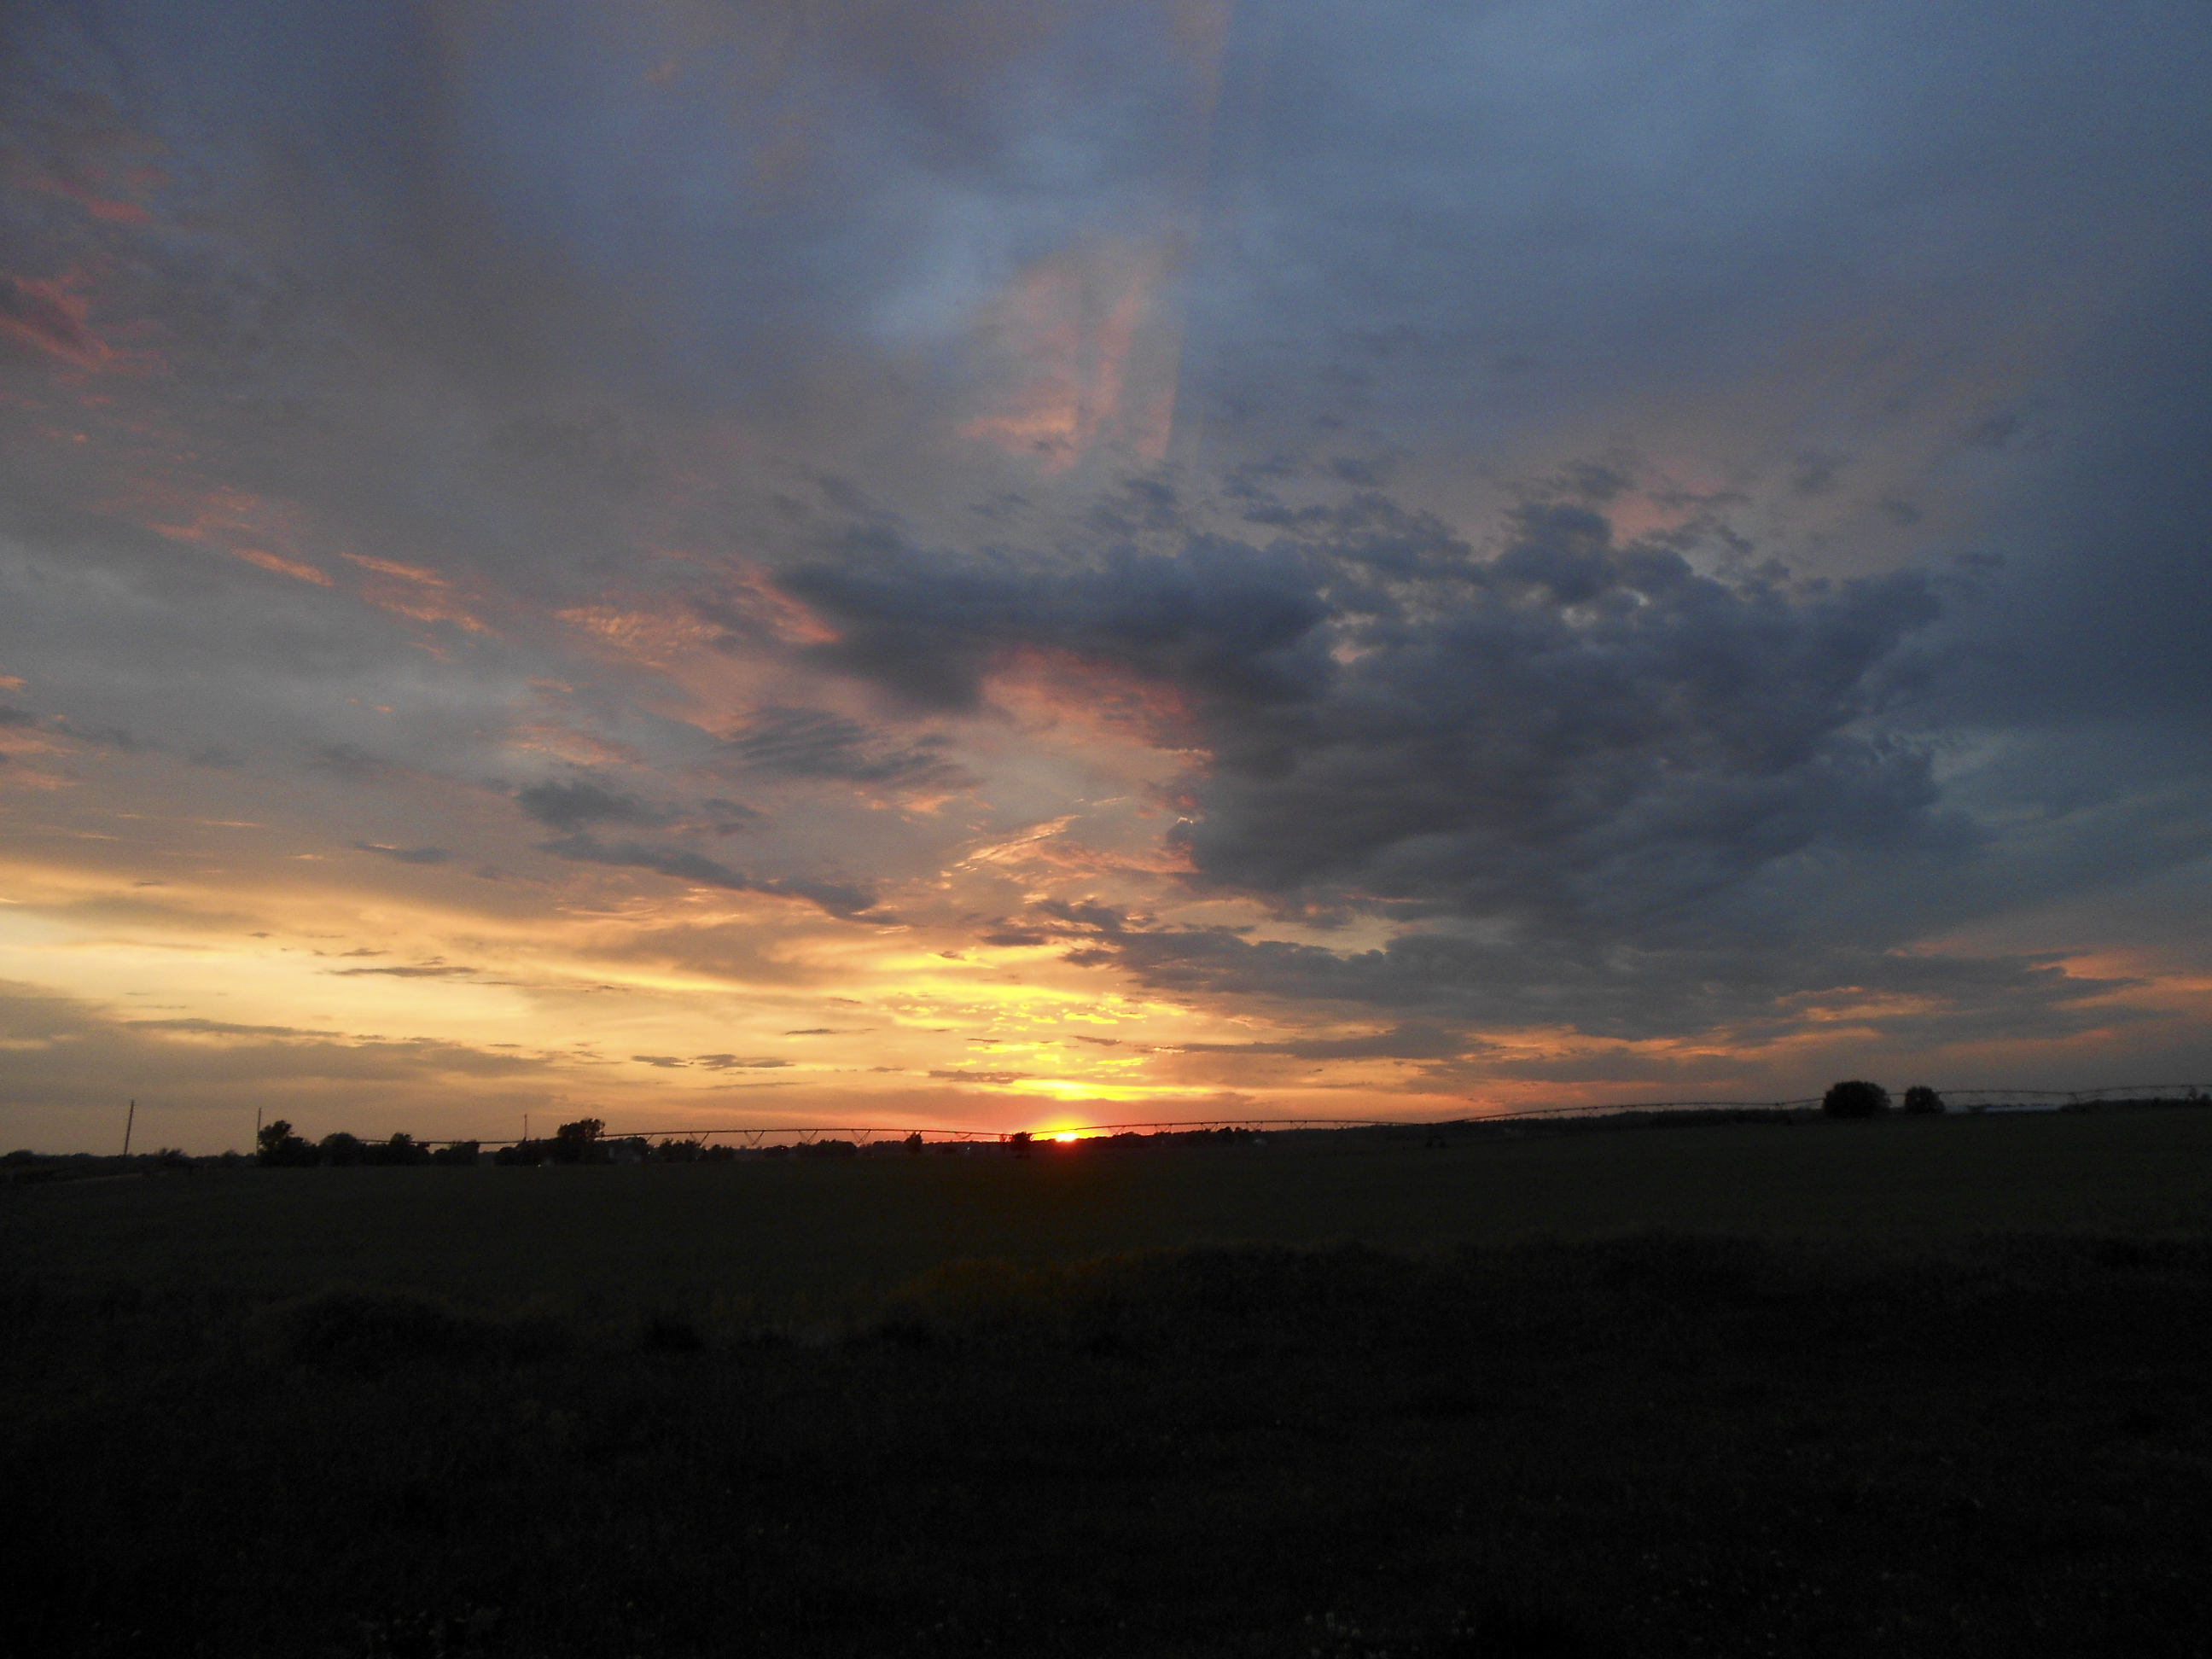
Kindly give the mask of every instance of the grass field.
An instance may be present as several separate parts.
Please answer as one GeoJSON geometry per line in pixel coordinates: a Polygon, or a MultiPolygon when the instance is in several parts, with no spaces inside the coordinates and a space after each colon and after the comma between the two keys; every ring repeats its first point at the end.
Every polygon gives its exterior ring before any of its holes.
{"type": "Polygon", "coordinates": [[[1404,1253],[1539,1239],[1595,1240],[1656,1231],[1918,1248],[1997,1231],[2167,1237],[2212,1231],[2212,1109],[1735,1126],[1538,1136],[1430,1150],[1413,1143],[1172,1147],[1129,1152],[1042,1150],[1034,1159],[937,1158],[537,1169],[225,1170],[28,1189],[0,1204],[0,1258],[54,1285],[208,1291],[268,1300],[341,1284],[434,1292],[480,1312],[533,1306],[598,1327],[668,1310],[698,1317],[778,1322],[860,1310],[910,1276],[964,1257],[1030,1264],[1209,1242],[1306,1245],[1354,1242],[1404,1253]]]}
{"type": "Polygon", "coordinates": [[[15,1548],[0,1654],[872,1655],[1387,1656],[2211,1654],[2212,1111],[1585,1132],[1455,1146],[1195,1146],[1121,1154],[556,1169],[214,1170],[0,1191],[0,1481],[30,1537],[15,1548]]]}

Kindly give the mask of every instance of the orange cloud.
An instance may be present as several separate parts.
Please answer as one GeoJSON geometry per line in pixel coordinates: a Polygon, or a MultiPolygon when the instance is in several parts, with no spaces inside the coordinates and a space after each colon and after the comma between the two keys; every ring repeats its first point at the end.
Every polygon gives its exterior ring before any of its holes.
{"type": "Polygon", "coordinates": [[[427,568],[353,553],[347,553],[340,556],[352,564],[386,575],[437,587],[443,587],[448,585],[445,578],[427,568]]]}
{"type": "Polygon", "coordinates": [[[979,327],[1000,375],[985,410],[960,427],[961,435],[1039,457],[1050,471],[1064,471],[1099,441],[1119,441],[1148,459],[1165,455],[1174,410],[1174,349],[1165,337],[1162,301],[1176,258],[1171,245],[1109,240],[1053,256],[1026,269],[981,315],[979,327]]]}
{"type": "Polygon", "coordinates": [[[253,547],[236,546],[230,550],[234,556],[263,568],[325,587],[333,586],[332,579],[319,568],[253,547]]]}
{"type": "Polygon", "coordinates": [[[98,371],[112,363],[118,355],[89,325],[89,301],[78,289],[79,278],[75,271],[58,279],[34,281],[0,274],[0,337],[35,349],[82,368],[98,371]]]}
{"type": "Polygon", "coordinates": [[[264,569],[325,587],[333,586],[332,578],[317,566],[296,556],[295,514],[283,504],[270,502],[250,492],[226,486],[198,491],[168,485],[140,484],[125,501],[113,504],[113,510],[131,514],[148,528],[169,539],[213,547],[264,569]],[[266,544],[273,543],[287,550],[274,551],[266,544]]]}
{"type": "Polygon", "coordinates": [[[1199,747],[1196,714],[1188,699],[1175,684],[1148,679],[1121,665],[1099,662],[1063,648],[1025,645],[1006,653],[991,681],[994,700],[1030,718],[1087,730],[1092,742],[1132,744],[1176,753],[1191,753],[1199,747]]]}

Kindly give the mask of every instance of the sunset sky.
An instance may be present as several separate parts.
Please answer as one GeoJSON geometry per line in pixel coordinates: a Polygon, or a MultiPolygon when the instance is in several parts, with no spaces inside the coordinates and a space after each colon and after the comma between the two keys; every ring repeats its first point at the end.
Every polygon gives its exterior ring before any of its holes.
{"type": "Polygon", "coordinates": [[[2200,4],[1657,0],[676,0],[42,3],[0,10],[0,1141],[111,1151],[135,1097],[139,1146],[246,1146],[257,1109],[308,1133],[504,1136],[590,1113],[617,1130],[784,1124],[1023,1127],[1230,1117],[1448,1116],[1571,1102],[1802,1097],[1844,1075],[1954,1088],[2212,1080],[2212,18],[2200,4]]]}

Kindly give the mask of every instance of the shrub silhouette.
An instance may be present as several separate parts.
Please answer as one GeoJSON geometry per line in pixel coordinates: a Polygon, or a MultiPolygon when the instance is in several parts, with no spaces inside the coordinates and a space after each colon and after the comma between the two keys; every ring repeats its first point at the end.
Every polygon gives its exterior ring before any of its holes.
{"type": "Polygon", "coordinates": [[[542,1357],[562,1346],[558,1329],[541,1323],[498,1322],[464,1315],[437,1299],[406,1292],[340,1289],[328,1291],[267,1310],[259,1322],[275,1338],[278,1350],[293,1363],[374,1377],[405,1365],[428,1364],[448,1365],[509,1362],[542,1357]]]}
{"type": "Polygon", "coordinates": [[[526,1139],[496,1149],[494,1157],[495,1164],[507,1165],[538,1166],[546,1159],[546,1143],[535,1139],[526,1139]]]}
{"type": "Polygon", "coordinates": [[[1941,1115],[1948,1109],[1939,1091],[1928,1085],[1913,1085],[1905,1090],[1902,1103],[1904,1112],[1914,1115],[1941,1115]]]}
{"type": "Polygon", "coordinates": [[[1838,1082],[1830,1087],[1823,1099],[1822,1110],[1826,1115],[1841,1118],[1869,1118],[1887,1113],[1892,1102],[1887,1090],[1870,1081],[1855,1079],[1838,1082]]]}
{"type": "Polygon", "coordinates": [[[428,1160],[432,1165],[471,1167],[479,1162],[480,1146],[476,1140],[453,1142],[429,1152],[428,1160]]]}

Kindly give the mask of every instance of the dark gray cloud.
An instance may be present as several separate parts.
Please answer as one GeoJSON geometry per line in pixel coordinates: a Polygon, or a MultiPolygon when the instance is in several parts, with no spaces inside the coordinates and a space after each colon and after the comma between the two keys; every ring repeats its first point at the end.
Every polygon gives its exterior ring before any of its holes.
{"type": "Polygon", "coordinates": [[[1188,1043],[1179,1045],[1178,1052],[1230,1055],[1277,1055],[1304,1060],[1387,1059],[1451,1060],[1492,1049],[1492,1045],[1470,1039],[1464,1032],[1431,1024],[1406,1024],[1372,1035],[1332,1038],[1311,1038],[1243,1043],[1188,1043]]]}
{"type": "Polygon", "coordinates": [[[759,711],[744,727],[729,735],[729,749],[748,769],[769,776],[919,787],[961,787],[976,781],[943,754],[948,739],[927,734],[902,746],[885,740],[853,720],[823,710],[795,708],[773,708],[759,711]]]}
{"type": "Polygon", "coordinates": [[[860,886],[799,878],[753,878],[703,854],[684,849],[664,848],[632,841],[607,843],[586,835],[575,834],[539,844],[539,850],[573,861],[643,869],[701,885],[805,900],[839,919],[854,919],[873,910],[875,895],[860,886]]]}
{"type": "Polygon", "coordinates": [[[1901,1046],[2055,1036],[2128,1025],[2144,1018],[2141,1010],[2104,1001],[2137,982],[2125,978],[2074,975],[2050,958],[1926,954],[1829,945],[1814,939],[1783,953],[1746,944],[1658,951],[1620,945],[1593,952],[1547,941],[1513,945],[1436,929],[1403,933],[1382,948],[1349,952],[1284,940],[1254,940],[1228,928],[1098,930],[1066,954],[1077,965],[1117,968],[1161,990],[1182,995],[1267,998],[1289,1010],[1317,1005],[1419,1015],[1387,1036],[1237,1045],[1184,1045],[1194,1051],[1277,1054],[1304,1058],[1441,1057],[1484,1048],[1465,1033],[1477,1028],[1558,1026],[1615,1041],[1698,1035],[1754,1048],[1801,1031],[1806,1012],[1828,1006],[1851,1009],[1851,1030],[1901,1046]]]}
{"type": "Polygon", "coordinates": [[[668,822],[672,813],[647,805],[634,796],[586,781],[549,781],[524,787],[517,793],[518,802],[530,817],[557,831],[573,831],[599,823],[657,825],[668,822]]]}
{"type": "Polygon", "coordinates": [[[975,697],[986,670],[1015,647],[1047,646],[1159,680],[1185,698],[1207,768],[1188,785],[1194,810],[1176,833],[1203,884],[1259,895],[1288,908],[1475,916],[1520,930],[1652,947],[1735,925],[1763,878],[1826,859],[1964,854],[1972,838],[1939,812],[1929,751],[1893,718],[1924,677],[1911,641],[1940,614],[1936,589],[1913,573],[1832,584],[1793,582],[1778,568],[1704,575],[1669,546],[1614,542],[1607,520],[1579,506],[1523,506],[1486,555],[1428,520],[1370,493],[1263,547],[1197,533],[1170,554],[1113,550],[1073,569],[902,550],[801,568],[787,581],[845,627],[838,662],[901,693],[975,697]]]}

